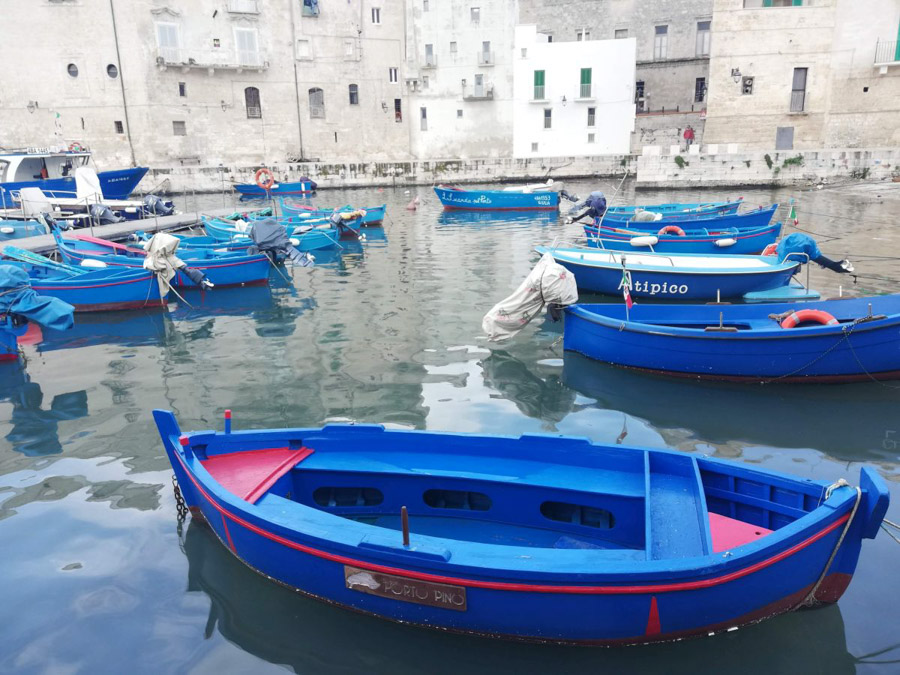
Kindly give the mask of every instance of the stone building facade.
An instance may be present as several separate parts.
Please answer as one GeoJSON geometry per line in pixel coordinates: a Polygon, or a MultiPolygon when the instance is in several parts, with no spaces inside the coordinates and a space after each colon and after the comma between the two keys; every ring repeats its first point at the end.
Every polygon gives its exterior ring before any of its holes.
{"type": "Polygon", "coordinates": [[[710,68],[711,85],[705,140],[710,143],[737,143],[742,150],[897,147],[900,142],[900,51],[897,46],[900,17],[900,0],[796,0],[780,2],[753,0],[715,0],[714,18],[716,29],[710,68]]]}

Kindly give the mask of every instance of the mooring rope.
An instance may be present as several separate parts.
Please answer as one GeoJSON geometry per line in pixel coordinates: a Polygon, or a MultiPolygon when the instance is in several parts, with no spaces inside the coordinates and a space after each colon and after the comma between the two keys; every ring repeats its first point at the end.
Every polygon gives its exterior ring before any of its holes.
{"type": "Polygon", "coordinates": [[[880,526],[896,543],[900,544],[900,538],[889,529],[890,526],[900,532],[900,524],[895,523],[886,518],[884,518],[880,526]]]}

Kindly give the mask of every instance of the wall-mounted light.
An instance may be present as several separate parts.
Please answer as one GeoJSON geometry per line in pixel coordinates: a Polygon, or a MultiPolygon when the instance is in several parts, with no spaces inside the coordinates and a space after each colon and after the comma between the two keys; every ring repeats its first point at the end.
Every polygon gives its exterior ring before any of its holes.
{"type": "Polygon", "coordinates": [[[731,76],[734,82],[736,83],[740,83],[741,81],[742,76],[740,71],[739,68],[733,68],[731,71],[731,76]]]}
{"type": "Polygon", "coordinates": [[[221,107],[224,113],[224,110],[225,112],[228,106],[227,103],[223,100],[221,100],[221,107]]]}
{"type": "Polygon", "coordinates": [[[566,96],[564,95],[563,94],[561,101],[563,106],[566,106],[567,102],[566,96]]]}
{"type": "Polygon", "coordinates": [[[39,106],[38,102],[36,101],[32,101],[30,100],[26,106],[27,109],[29,113],[33,113],[39,106]]]}
{"type": "Polygon", "coordinates": [[[381,103],[381,107],[383,111],[383,112],[387,112],[388,108],[388,107],[385,101],[382,101],[381,103]]]}
{"type": "Polygon", "coordinates": [[[464,77],[461,81],[462,86],[465,87],[467,82],[467,81],[464,77]]]}

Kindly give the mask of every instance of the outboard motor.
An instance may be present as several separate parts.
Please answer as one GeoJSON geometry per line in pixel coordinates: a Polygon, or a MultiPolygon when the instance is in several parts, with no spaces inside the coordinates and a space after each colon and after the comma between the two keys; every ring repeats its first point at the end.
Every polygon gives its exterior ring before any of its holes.
{"type": "Polygon", "coordinates": [[[299,179],[299,182],[304,183],[308,183],[310,191],[317,191],[317,183],[306,176],[304,176],[299,179]]]}
{"type": "Polygon", "coordinates": [[[125,219],[118,216],[107,206],[103,204],[92,204],[89,209],[89,213],[92,221],[101,225],[118,223],[124,221],[125,219]]]}
{"type": "Polygon", "coordinates": [[[575,222],[587,217],[593,219],[602,217],[605,213],[607,208],[607,204],[606,199],[602,191],[594,191],[583,201],[577,203],[569,210],[567,222],[575,222]]]}
{"type": "Polygon", "coordinates": [[[305,267],[314,264],[312,256],[297,249],[287,235],[285,227],[274,219],[269,218],[254,222],[248,234],[254,243],[248,250],[249,254],[263,253],[274,263],[290,261],[292,264],[305,267]]]}
{"type": "Polygon", "coordinates": [[[802,256],[795,254],[804,254],[811,261],[815,262],[822,267],[843,274],[853,274],[855,269],[852,263],[846,259],[835,261],[823,255],[819,249],[814,239],[808,235],[801,233],[792,233],[781,240],[776,249],[777,258],[782,262],[792,254],[794,259],[805,263],[802,256]]]}
{"type": "Polygon", "coordinates": [[[170,201],[165,200],[155,195],[146,195],[143,199],[143,207],[145,214],[149,215],[164,216],[172,215],[175,210],[174,204],[170,201]]]}

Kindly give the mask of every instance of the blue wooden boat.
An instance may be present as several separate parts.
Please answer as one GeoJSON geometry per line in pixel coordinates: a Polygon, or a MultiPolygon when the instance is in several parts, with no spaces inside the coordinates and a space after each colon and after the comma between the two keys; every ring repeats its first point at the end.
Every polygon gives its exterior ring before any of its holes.
{"type": "MultiPolygon", "coordinates": [[[[209,249],[178,251],[178,256],[190,267],[202,271],[211,283],[217,286],[241,285],[267,282],[271,265],[268,257],[262,254],[249,255],[241,252],[222,252],[209,249]]],[[[142,270],[146,253],[141,249],[79,235],[79,240],[65,240],[55,228],[53,232],[61,258],[69,264],[81,265],[84,260],[99,260],[112,267],[142,270]]],[[[197,288],[196,284],[180,270],[170,283],[175,287],[197,288]]]]}
{"type": "MultiPolygon", "coordinates": [[[[179,251],[198,249],[211,249],[215,251],[245,251],[254,243],[244,235],[240,235],[229,241],[222,240],[206,235],[186,235],[174,233],[169,234],[179,239],[179,251]]],[[[141,245],[151,239],[152,235],[145,232],[140,231],[133,233],[132,238],[141,245]]]]}
{"type": "Polygon", "coordinates": [[[515,186],[500,190],[468,190],[447,186],[435,186],[434,190],[445,209],[480,210],[558,210],[560,196],[558,191],[562,185],[558,183],[549,185],[525,186],[515,186]]]}
{"type": "MultiPolygon", "coordinates": [[[[358,209],[348,205],[337,208],[316,208],[309,205],[299,204],[285,199],[281,199],[282,214],[288,217],[306,219],[328,219],[335,211],[350,212],[358,209]]],[[[386,203],[380,206],[363,208],[367,214],[361,218],[361,226],[373,226],[382,224],[386,213],[386,203]]]]}
{"type": "Polygon", "coordinates": [[[256,184],[234,184],[235,190],[241,194],[241,199],[255,199],[268,198],[272,196],[293,195],[311,195],[315,193],[316,189],[316,184],[312,181],[287,182],[282,182],[276,183],[270,188],[266,189],[256,184]]]}
{"type": "MultiPolygon", "coordinates": [[[[303,252],[321,250],[339,246],[340,231],[328,222],[324,222],[317,226],[312,225],[287,223],[285,225],[289,237],[297,241],[294,247],[303,252]]],[[[240,245],[248,235],[249,227],[241,228],[236,227],[234,223],[224,220],[204,218],[203,223],[204,229],[209,237],[219,241],[223,245],[240,245]]]]}
{"type": "Polygon", "coordinates": [[[754,382],[838,382],[900,379],[900,294],[865,298],[799,303],[780,303],[760,305],[662,305],[638,304],[632,307],[627,318],[624,304],[579,305],[566,309],[564,347],[594,359],[627,367],[687,377],[754,382]],[[809,324],[806,320],[829,322],[809,324]]]}
{"type": "Polygon", "coordinates": [[[625,205],[608,207],[607,213],[620,215],[629,214],[633,215],[638,210],[647,210],[655,213],[672,214],[687,214],[692,213],[697,214],[718,215],[736,213],[743,202],[742,197],[737,200],[721,202],[681,203],[668,203],[648,205],[625,205]]]}
{"type": "Polygon", "coordinates": [[[651,221],[635,221],[632,214],[623,214],[609,213],[604,216],[602,224],[611,226],[624,227],[635,229],[657,231],[668,224],[685,229],[711,228],[716,229],[762,227],[769,224],[779,205],[775,204],[764,208],[760,208],[739,213],[722,214],[688,213],[677,213],[663,214],[661,220],[651,221]]]}
{"type": "Polygon", "coordinates": [[[45,225],[36,221],[30,220],[0,220],[0,241],[6,241],[16,239],[43,235],[47,233],[47,229],[45,225]]]}
{"type": "Polygon", "coordinates": [[[748,255],[761,253],[766,247],[776,242],[782,230],[782,224],[779,222],[761,227],[716,229],[712,228],[683,229],[678,227],[673,231],[671,226],[662,227],[656,234],[640,230],[614,227],[602,224],[598,228],[594,225],[584,225],[588,246],[612,250],[627,251],[647,250],[658,253],[693,253],[711,255],[726,253],[734,255],[748,255]]]}
{"type": "Polygon", "coordinates": [[[802,264],[792,256],[780,263],[776,256],[712,255],[687,254],[627,253],[586,248],[535,247],[540,254],[550,253],[557,262],[573,272],[580,290],[615,295],[622,295],[623,267],[630,273],[632,282],[631,295],[635,297],[653,297],[662,299],[699,300],[722,298],[738,298],[749,292],[766,291],[788,286],[802,264]]]}
{"type": "Polygon", "coordinates": [[[602,644],[644,643],[714,633],[803,607],[834,604],[845,591],[855,570],[863,539],[876,536],[890,500],[887,487],[876,471],[863,466],[858,487],[794,477],[727,461],[670,451],[597,445],[580,438],[528,435],[519,438],[395,430],[366,425],[329,425],[323,428],[231,432],[230,412],[226,413],[225,431],[182,433],[172,412],[156,410],[154,417],[187,507],[209,525],[228,550],[257,572],[315,598],[403,623],[497,637],[542,641],[602,644]]]}
{"type": "Polygon", "coordinates": [[[27,332],[28,326],[27,321],[19,321],[9,314],[0,314],[0,363],[7,361],[15,361],[19,359],[18,342],[18,338],[22,336],[27,332]]]}

